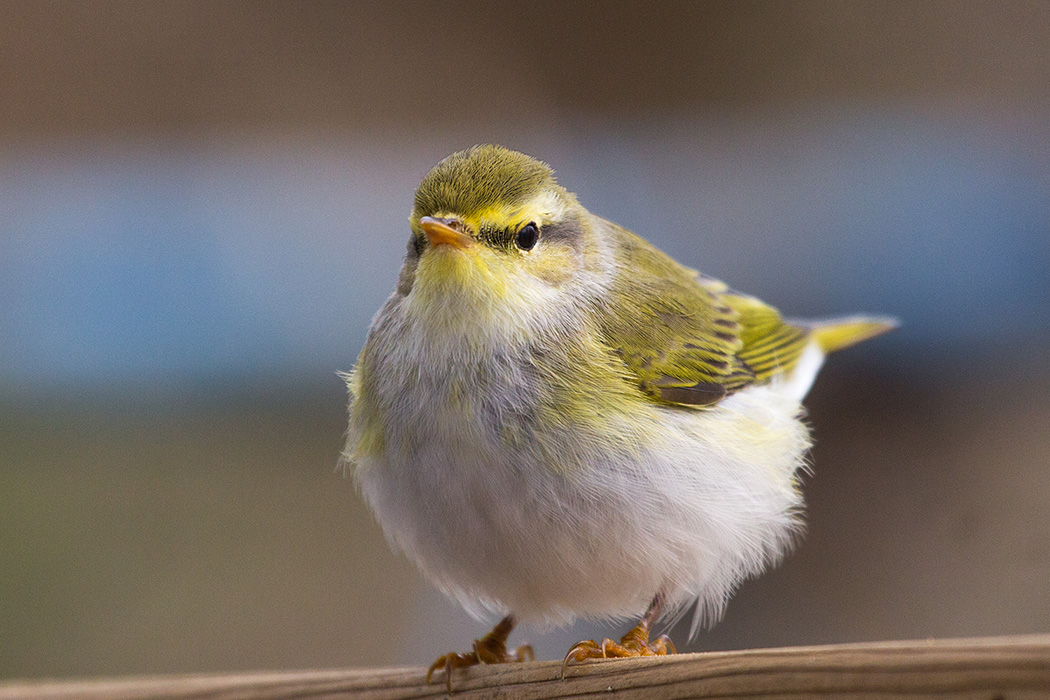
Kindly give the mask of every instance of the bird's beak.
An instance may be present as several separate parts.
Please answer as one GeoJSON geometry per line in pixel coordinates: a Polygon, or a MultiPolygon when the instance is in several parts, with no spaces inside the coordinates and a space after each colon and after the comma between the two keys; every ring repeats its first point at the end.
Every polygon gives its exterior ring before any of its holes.
{"type": "Polygon", "coordinates": [[[467,248],[472,242],[472,238],[468,235],[461,233],[449,224],[455,220],[441,219],[427,216],[420,219],[419,224],[431,245],[436,246],[443,244],[447,244],[460,249],[467,248]]]}

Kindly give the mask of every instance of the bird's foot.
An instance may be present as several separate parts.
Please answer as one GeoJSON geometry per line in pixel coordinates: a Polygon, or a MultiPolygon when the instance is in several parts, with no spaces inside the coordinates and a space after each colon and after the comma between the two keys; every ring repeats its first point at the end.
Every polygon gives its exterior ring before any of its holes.
{"type": "Polygon", "coordinates": [[[569,665],[595,659],[636,657],[665,655],[677,653],[676,647],[667,635],[661,635],[650,642],[650,628],[659,615],[663,602],[663,596],[658,594],[654,599],[642,620],[617,642],[606,637],[601,643],[590,640],[579,642],[571,648],[564,658],[561,674],[563,678],[569,665]]]}
{"type": "Polygon", "coordinates": [[[480,664],[493,664],[530,661],[534,660],[534,653],[531,645],[522,645],[510,652],[505,644],[515,622],[511,615],[499,622],[494,629],[484,637],[474,641],[473,650],[467,653],[458,653],[452,652],[439,657],[429,668],[426,675],[426,683],[430,684],[433,674],[439,669],[444,670],[447,690],[452,694],[451,675],[453,670],[480,664]]]}
{"type": "Polygon", "coordinates": [[[622,658],[664,655],[677,653],[676,647],[667,635],[661,635],[654,640],[649,641],[649,630],[640,623],[617,642],[608,638],[599,643],[593,640],[582,641],[573,646],[566,655],[563,661],[562,672],[563,677],[569,665],[590,660],[610,658],[622,658]]]}

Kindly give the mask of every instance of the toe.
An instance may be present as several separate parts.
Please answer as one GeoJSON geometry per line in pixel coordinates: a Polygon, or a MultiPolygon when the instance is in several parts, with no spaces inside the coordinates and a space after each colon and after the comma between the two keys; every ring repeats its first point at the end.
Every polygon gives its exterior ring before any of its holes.
{"type": "Polygon", "coordinates": [[[525,644],[516,648],[513,653],[509,654],[504,661],[507,662],[518,662],[535,661],[535,656],[532,645],[525,644]]]}
{"type": "Polygon", "coordinates": [[[661,635],[648,646],[654,655],[664,655],[677,654],[677,650],[673,642],[667,634],[661,635]]]}
{"type": "Polygon", "coordinates": [[[563,660],[561,675],[563,679],[568,666],[573,663],[578,663],[590,658],[601,658],[600,646],[593,640],[586,640],[577,643],[568,651],[563,660]],[[598,656],[593,656],[597,650],[598,656]]]}
{"type": "Polygon", "coordinates": [[[478,656],[473,653],[464,654],[460,653],[449,653],[437,659],[429,668],[424,681],[429,684],[435,671],[442,669],[445,674],[445,679],[447,690],[450,695],[452,691],[451,684],[452,671],[457,668],[463,668],[479,664],[478,656]]]}

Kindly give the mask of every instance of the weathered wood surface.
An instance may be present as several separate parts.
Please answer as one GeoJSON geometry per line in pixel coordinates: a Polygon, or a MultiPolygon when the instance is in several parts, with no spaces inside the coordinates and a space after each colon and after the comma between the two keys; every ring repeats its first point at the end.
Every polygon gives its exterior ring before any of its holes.
{"type": "MultiPolygon", "coordinates": [[[[571,667],[562,681],[559,661],[482,667],[456,671],[453,678],[454,698],[531,699],[614,696],[618,698],[885,698],[956,698],[1002,700],[1050,697],[1050,635],[978,639],[916,641],[686,654],[670,657],[606,661],[571,667]]],[[[332,670],[63,681],[14,681],[0,684],[0,700],[78,700],[207,698],[211,700],[362,698],[371,699],[440,698],[446,695],[443,677],[425,686],[422,668],[370,670],[332,670]]]]}

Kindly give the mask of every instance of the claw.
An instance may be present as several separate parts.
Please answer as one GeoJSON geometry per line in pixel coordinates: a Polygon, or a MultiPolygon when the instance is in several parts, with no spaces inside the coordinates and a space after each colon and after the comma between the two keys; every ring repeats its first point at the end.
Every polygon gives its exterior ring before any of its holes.
{"type": "Polygon", "coordinates": [[[435,671],[443,668],[446,678],[447,693],[451,694],[451,673],[454,668],[465,667],[479,663],[475,654],[464,654],[451,652],[438,658],[428,669],[425,679],[426,684],[429,684],[435,671]]]}
{"type": "Polygon", "coordinates": [[[426,684],[430,683],[434,673],[438,670],[444,670],[447,691],[451,696],[452,690],[451,678],[453,670],[480,664],[490,664],[531,661],[535,658],[531,645],[521,645],[511,652],[506,649],[506,640],[515,623],[513,617],[509,616],[501,621],[490,633],[481,639],[474,641],[473,651],[468,653],[459,653],[451,652],[440,657],[428,668],[425,679],[426,684]]]}
{"type": "Polygon", "coordinates": [[[678,653],[675,645],[668,635],[662,634],[653,642],[650,645],[656,655],[661,655],[676,654],[678,653]]]}
{"type": "Polygon", "coordinates": [[[663,600],[662,596],[657,595],[643,619],[618,642],[607,638],[599,644],[593,640],[582,641],[573,646],[566,655],[563,661],[561,672],[562,680],[569,665],[597,659],[664,655],[677,653],[676,647],[667,635],[661,635],[653,641],[649,641],[650,627],[658,616],[663,600]]]}
{"type": "Polygon", "coordinates": [[[604,642],[610,640],[603,640],[603,645],[599,646],[594,640],[586,640],[578,643],[571,648],[564,658],[561,670],[561,679],[565,679],[565,674],[568,667],[573,662],[578,663],[590,658],[606,658],[604,642]],[[600,656],[596,654],[596,650],[600,650],[600,656]]]}

